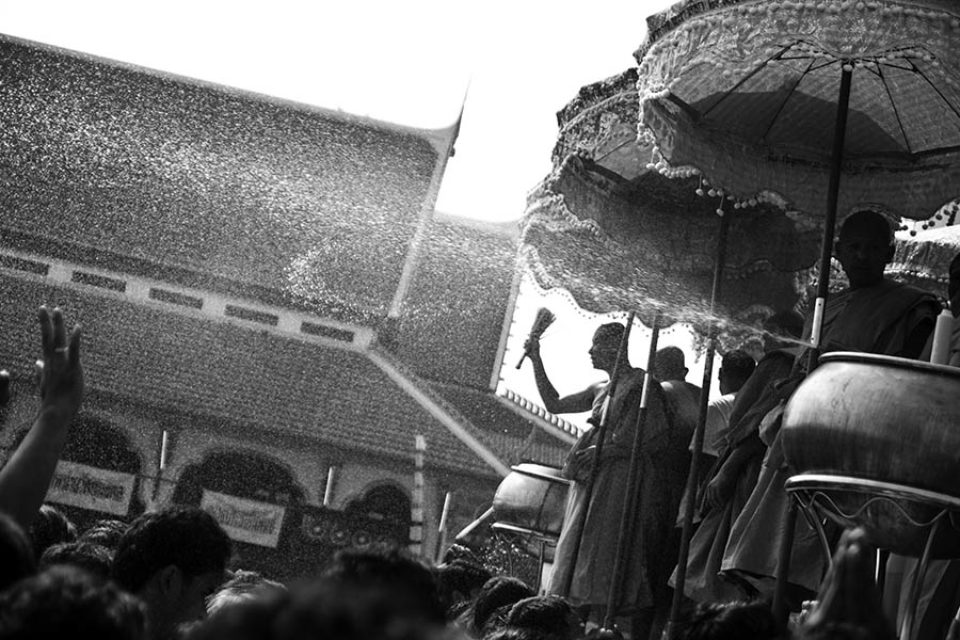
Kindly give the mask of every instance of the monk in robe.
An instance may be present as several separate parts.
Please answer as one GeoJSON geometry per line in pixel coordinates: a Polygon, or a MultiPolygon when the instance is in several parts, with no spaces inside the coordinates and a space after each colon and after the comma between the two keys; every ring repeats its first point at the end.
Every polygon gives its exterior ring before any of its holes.
{"type": "MultiPolygon", "coordinates": [[[[559,414],[592,411],[590,422],[594,425],[572,448],[564,468],[564,475],[572,480],[563,525],[555,555],[552,575],[547,588],[548,593],[564,596],[597,623],[604,618],[614,570],[622,514],[627,498],[627,478],[645,372],[625,362],[621,365],[613,397],[607,399],[610,382],[595,385],[561,398],[546,374],[537,339],[529,339],[525,347],[533,365],[537,386],[547,410],[559,414]],[[600,461],[595,461],[598,427],[607,411],[605,438],[600,461]],[[592,494],[585,492],[594,463],[600,464],[592,494]]],[[[670,509],[674,488],[666,485],[671,475],[664,469],[664,453],[678,446],[667,419],[662,388],[652,383],[642,436],[638,496],[631,518],[631,548],[626,560],[625,582],[615,615],[632,619],[632,637],[640,639],[651,636],[655,620],[665,619],[671,601],[666,576],[657,571],[675,515],[670,509]]],[[[616,322],[598,327],[589,353],[594,367],[613,377],[620,342],[626,327],[616,322]]]]}
{"type": "Polygon", "coordinates": [[[769,410],[778,403],[775,383],[789,376],[800,348],[788,341],[799,339],[803,326],[803,317],[795,311],[784,311],[774,315],[764,323],[764,355],[735,397],[727,428],[718,433],[719,453],[717,462],[709,472],[700,505],[703,520],[691,538],[684,590],[685,596],[700,602],[722,602],[746,599],[753,590],[740,581],[722,576],[720,570],[730,530],[756,484],[766,447],[759,437],[760,422],[769,410]]]}
{"type": "MultiPolygon", "coordinates": [[[[884,271],[894,252],[892,231],[886,218],[874,211],[860,211],[844,219],[835,248],[836,255],[849,281],[849,288],[831,297],[826,303],[821,338],[821,351],[855,351],[915,358],[919,355],[933,329],[940,306],[935,297],[928,292],[884,279],[884,271]]],[[[778,552],[785,534],[787,495],[783,484],[794,473],[786,463],[779,435],[783,405],[802,380],[809,357],[803,352],[797,359],[791,377],[778,384],[780,401],[760,422],[759,436],[768,446],[756,486],[732,528],[721,567],[722,571],[745,580],[762,594],[772,596],[778,569],[778,552]]],[[[803,518],[798,518],[790,562],[788,604],[798,609],[799,600],[812,598],[822,578],[826,562],[817,535],[803,518]]],[[[810,337],[811,323],[808,319],[804,332],[804,340],[810,337]]]]}
{"type": "MultiPolygon", "coordinates": [[[[915,637],[920,638],[944,638],[951,626],[960,606],[960,560],[933,560],[929,564],[917,599],[915,637]]],[[[906,612],[909,601],[907,595],[918,564],[918,559],[891,554],[887,567],[884,599],[885,611],[890,619],[896,619],[898,628],[906,612]]],[[[948,287],[949,307],[954,318],[947,365],[960,368],[960,253],[949,264],[949,283],[948,287]]],[[[921,355],[921,360],[930,361],[932,347],[932,335],[921,355]]]]}

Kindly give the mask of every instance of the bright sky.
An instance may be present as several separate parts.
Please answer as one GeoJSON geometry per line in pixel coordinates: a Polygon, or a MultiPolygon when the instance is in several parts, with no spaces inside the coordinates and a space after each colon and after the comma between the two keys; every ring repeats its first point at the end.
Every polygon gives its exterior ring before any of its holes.
{"type": "Polygon", "coordinates": [[[549,172],[550,154],[557,135],[555,113],[574,97],[581,86],[621,72],[634,64],[632,54],[644,38],[646,16],[670,5],[669,0],[470,0],[266,0],[179,0],[145,3],[122,0],[0,0],[0,33],[301,102],[419,127],[440,128],[453,123],[464,106],[461,134],[443,182],[437,208],[450,214],[501,221],[521,218],[527,193],[549,172]]]}

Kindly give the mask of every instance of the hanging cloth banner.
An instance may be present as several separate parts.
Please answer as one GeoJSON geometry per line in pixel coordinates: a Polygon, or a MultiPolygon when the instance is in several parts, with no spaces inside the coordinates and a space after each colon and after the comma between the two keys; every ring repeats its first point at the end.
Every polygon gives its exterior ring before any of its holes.
{"type": "Polygon", "coordinates": [[[201,501],[200,507],[214,517],[229,536],[233,540],[271,548],[277,548],[286,510],[281,506],[247,499],[225,494],[204,490],[201,501]]]}
{"type": "Polygon", "coordinates": [[[125,517],[128,513],[136,477],[132,474],[107,470],[68,461],[59,461],[46,496],[46,501],[125,517]]]}

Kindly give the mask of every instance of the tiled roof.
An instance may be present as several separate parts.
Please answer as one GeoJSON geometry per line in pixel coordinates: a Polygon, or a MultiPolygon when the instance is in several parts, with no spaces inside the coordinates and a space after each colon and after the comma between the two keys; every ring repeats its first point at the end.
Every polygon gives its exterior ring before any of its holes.
{"type": "Polygon", "coordinates": [[[0,362],[15,375],[28,376],[39,350],[35,314],[39,304],[60,304],[71,322],[80,320],[84,327],[82,354],[88,386],[94,390],[175,411],[307,436],[343,448],[395,458],[412,458],[413,438],[418,431],[427,437],[429,445],[428,463],[447,470],[490,477],[495,473],[459,440],[394,383],[363,353],[329,348],[209,320],[170,313],[125,301],[120,297],[92,295],[70,288],[0,275],[0,362]]]}
{"type": "Polygon", "coordinates": [[[456,408],[458,412],[469,418],[471,424],[476,427],[484,441],[508,464],[516,464],[522,461],[533,461],[557,466],[561,464],[569,448],[568,444],[549,434],[531,420],[525,419],[499,402],[493,392],[476,390],[458,385],[434,383],[430,386],[456,408]]]}
{"type": "Polygon", "coordinates": [[[516,225],[496,225],[439,215],[432,219],[402,312],[397,354],[423,378],[484,389],[489,387],[505,322],[516,265],[518,243],[516,225]]]}
{"type": "Polygon", "coordinates": [[[426,134],[143,69],[7,37],[0,38],[0,225],[10,232],[61,241],[78,247],[107,248],[117,255],[262,288],[311,296],[319,313],[354,320],[383,316],[397,287],[406,252],[424,207],[430,207],[431,184],[441,156],[426,134]]]}

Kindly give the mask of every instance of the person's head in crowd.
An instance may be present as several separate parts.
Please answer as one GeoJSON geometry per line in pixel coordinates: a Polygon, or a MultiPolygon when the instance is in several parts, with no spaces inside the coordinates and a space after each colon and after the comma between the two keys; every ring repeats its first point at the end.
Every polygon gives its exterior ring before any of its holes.
{"type": "Polygon", "coordinates": [[[493,575],[479,563],[472,562],[465,559],[460,559],[440,565],[434,571],[442,603],[447,613],[448,619],[456,618],[459,607],[471,601],[479,592],[482,587],[493,575]]]}
{"type": "Polygon", "coordinates": [[[752,640],[778,640],[786,637],[786,632],[773,615],[769,602],[758,600],[747,602],[711,603],[699,605],[688,624],[684,636],[684,640],[742,640],[748,638],[752,640]]]}
{"type": "Polygon", "coordinates": [[[683,352],[679,347],[673,346],[669,346],[658,350],[655,355],[654,359],[653,372],[654,378],[662,382],[671,381],[685,381],[688,371],[685,365],[685,357],[683,352]]]}
{"type": "Polygon", "coordinates": [[[26,532],[11,518],[4,513],[0,511],[0,593],[6,589],[14,583],[35,573],[37,565],[31,542],[26,532]]]}
{"type": "Polygon", "coordinates": [[[889,221],[880,213],[870,210],[861,210],[845,218],[841,226],[835,249],[835,254],[848,278],[851,290],[876,285],[882,281],[885,268],[894,255],[893,231],[889,221]]]}
{"type": "Polygon", "coordinates": [[[521,599],[512,606],[506,619],[506,628],[523,628],[537,633],[550,640],[574,640],[580,637],[582,633],[579,616],[567,600],[555,595],[541,595],[521,599]]]}
{"type": "Polygon", "coordinates": [[[611,374],[616,365],[616,361],[623,335],[625,331],[625,325],[615,322],[603,324],[596,329],[589,352],[592,364],[594,368],[611,374]]]}
{"type": "Polygon", "coordinates": [[[224,583],[216,592],[208,598],[206,605],[208,615],[222,608],[231,606],[237,603],[285,592],[286,588],[283,584],[267,579],[257,572],[251,571],[236,571],[231,578],[224,583]]]}
{"type": "Polygon", "coordinates": [[[106,580],[111,577],[112,557],[110,550],[103,546],[87,542],[77,541],[76,542],[60,543],[47,548],[40,558],[38,563],[41,570],[54,566],[64,565],[76,567],[84,570],[96,577],[106,580]]]}
{"type": "Polygon", "coordinates": [[[744,351],[738,349],[730,351],[723,356],[721,367],[718,374],[719,387],[721,394],[735,393],[740,389],[756,368],[756,362],[749,354],[744,351]]]}
{"type": "Polygon", "coordinates": [[[483,636],[483,640],[553,640],[552,636],[545,635],[532,629],[526,628],[506,626],[492,631],[483,636]]]}
{"type": "Polygon", "coordinates": [[[62,511],[48,504],[43,504],[40,509],[39,513],[30,526],[29,534],[34,550],[35,555],[38,559],[47,548],[55,544],[75,541],[77,537],[77,528],[62,511]]]}
{"type": "Polygon", "coordinates": [[[185,634],[185,640],[274,640],[274,624],[280,613],[287,604],[288,598],[285,590],[277,590],[262,593],[255,597],[241,598],[226,606],[220,606],[210,611],[207,618],[191,626],[185,634]]]}
{"type": "Polygon", "coordinates": [[[105,640],[143,640],[146,636],[146,617],[144,604],[108,581],[99,580],[84,571],[73,567],[57,566],[21,581],[0,595],[0,637],[4,640],[46,640],[60,638],[83,637],[105,640]]]}
{"type": "Polygon", "coordinates": [[[949,268],[948,296],[949,298],[951,311],[955,317],[960,317],[960,253],[958,253],[950,263],[949,268]]]}
{"type": "Polygon", "coordinates": [[[764,339],[764,350],[769,351],[790,345],[788,339],[800,339],[803,333],[804,321],[803,315],[794,310],[782,310],[775,313],[763,323],[764,339]]]}
{"type": "Polygon", "coordinates": [[[389,588],[362,588],[359,583],[338,583],[323,578],[291,589],[288,605],[279,614],[274,624],[273,640],[304,640],[316,638],[335,638],[341,640],[446,640],[448,628],[440,621],[426,619],[421,613],[405,607],[405,603],[397,598],[396,583],[389,588]]]}
{"type": "Polygon", "coordinates": [[[509,613],[509,608],[517,602],[525,598],[535,595],[532,589],[522,580],[508,576],[495,576],[485,583],[476,597],[471,613],[472,619],[468,620],[468,630],[477,633],[482,633],[488,622],[501,607],[507,608],[503,613],[509,613]]]}
{"type": "Polygon", "coordinates": [[[212,516],[198,508],[178,506],[144,514],[136,519],[123,536],[114,555],[112,576],[120,586],[142,598],[147,605],[150,633],[153,638],[163,638],[173,634],[177,626],[202,618],[206,613],[205,601],[225,580],[226,565],[231,555],[232,545],[227,535],[212,516]]]}
{"type": "Polygon", "coordinates": [[[467,546],[462,544],[454,543],[449,546],[442,557],[442,564],[447,564],[458,560],[462,560],[477,565],[482,565],[482,562],[477,553],[467,546]]]}
{"type": "Polygon", "coordinates": [[[406,611],[406,615],[433,624],[444,624],[445,613],[436,581],[430,568],[403,548],[392,546],[372,546],[364,549],[349,549],[338,552],[321,577],[323,582],[346,593],[380,593],[401,612],[406,611]]]}
{"type": "Polygon", "coordinates": [[[128,528],[128,524],[120,520],[114,519],[103,519],[97,521],[79,535],[78,540],[95,544],[105,547],[115,552],[121,538],[128,528]]]}

